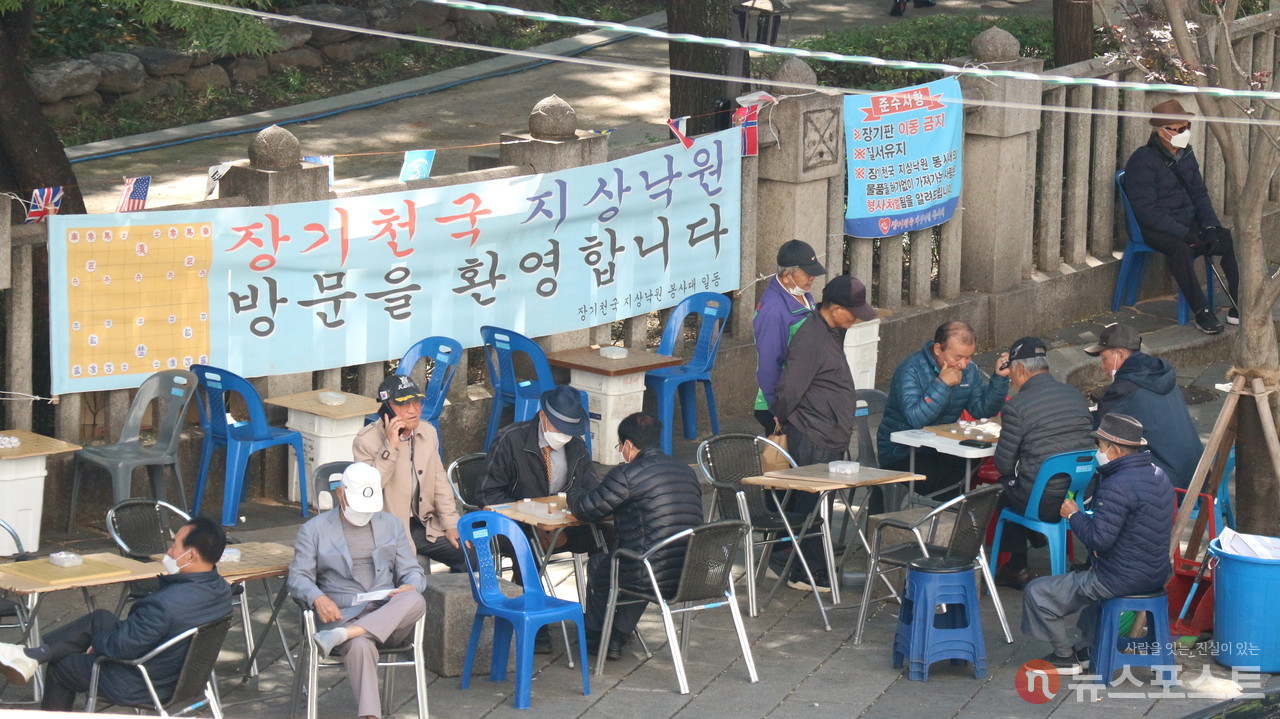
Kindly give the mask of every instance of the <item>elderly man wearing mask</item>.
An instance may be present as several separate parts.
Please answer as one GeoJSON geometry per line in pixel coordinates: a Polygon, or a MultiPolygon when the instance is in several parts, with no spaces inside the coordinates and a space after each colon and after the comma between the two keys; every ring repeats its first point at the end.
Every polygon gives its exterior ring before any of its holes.
{"type": "Polygon", "coordinates": [[[801,323],[811,315],[816,306],[811,290],[816,276],[825,275],[826,269],[817,259],[813,247],[799,240],[791,240],[781,246],[777,254],[777,273],[769,279],[757,305],[753,323],[753,327],[758,359],[756,376],[759,389],[754,407],[756,417],[767,434],[774,432],[777,422],[772,408],[775,401],[776,389],[791,338],[801,323]]]}

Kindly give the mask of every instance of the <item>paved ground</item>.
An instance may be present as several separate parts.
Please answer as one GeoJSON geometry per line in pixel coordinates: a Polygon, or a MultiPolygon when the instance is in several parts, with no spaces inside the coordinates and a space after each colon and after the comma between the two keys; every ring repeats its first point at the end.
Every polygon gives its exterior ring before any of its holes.
{"type": "MultiPolygon", "coordinates": [[[[761,682],[749,683],[727,612],[703,613],[694,621],[688,671],[691,694],[679,695],[659,616],[649,611],[640,627],[655,655],[647,660],[636,647],[628,647],[624,660],[609,663],[602,677],[593,677],[591,696],[582,696],[578,671],[567,668],[562,651],[538,663],[530,713],[512,709],[512,682],[493,684],[479,674],[468,691],[460,691],[457,678],[431,678],[429,693],[433,717],[553,716],[558,717],[721,717],[732,714],[747,717],[1011,717],[1052,717],[1059,719],[1105,714],[1110,718],[1179,717],[1214,703],[1213,699],[1161,694],[1146,683],[1150,675],[1134,670],[1142,684],[1128,684],[1098,695],[1065,691],[1051,703],[1035,705],[1023,701],[1014,689],[1014,674],[1023,661],[1044,656],[1049,647],[1019,635],[1020,593],[1004,589],[1002,596],[1014,630],[1014,644],[1005,644],[991,602],[982,603],[988,665],[987,677],[975,680],[971,668],[935,664],[928,683],[913,682],[889,665],[895,610],[883,607],[869,619],[863,645],[853,645],[855,610],[833,610],[831,632],[824,631],[810,596],[784,587],[772,604],[745,623],[761,682]]],[[[243,640],[233,627],[219,667],[228,717],[286,717],[293,675],[274,636],[266,642],[262,677],[245,685],[234,677],[244,662],[243,640]]],[[[1145,330],[1144,343],[1155,351],[1205,340],[1196,330],[1172,324],[1173,302],[1157,299],[1121,316],[1145,330]]],[[[1224,379],[1227,362],[1179,367],[1180,385],[1205,390],[1193,394],[1192,412],[1202,432],[1208,433],[1224,395],[1211,387],[1224,379]]],[[[291,541],[299,521],[295,508],[255,503],[247,508],[248,521],[233,536],[240,541],[291,541]]],[[[322,675],[321,716],[347,716],[355,709],[352,695],[340,671],[322,675]]],[[[83,552],[109,550],[110,543],[97,526],[46,536],[42,552],[67,547],[83,552]]],[[[1066,358],[1116,316],[1106,315],[1046,335],[1066,358]]],[[[73,592],[51,596],[43,616],[47,626],[84,612],[83,600],[73,592]]],[[[416,709],[408,678],[402,676],[391,716],[411,717],[416,709]]],[[[1199,656],[1182,656],[1185,677],[1207,670],[1221,678],[1231,673],[1199,656]]],[[[25,686],[0,689],[0,707],[15,707],[31,696],[25,686]]],[[[754,431],[754,421],[748,416],[724,417],[722,431],[754,431]]],[[[252,601],[259,623],[269,614],[265,597],[257,586],[252,601]]],[[[679,441],[676,455],[692,461],[695,442],[679,441]]],[[[292,638],[300,635],[296,614],[286,611],[285,624],[292,638]]],[[[115,590],[96,591],[99,604],[112,606],[115,590]]],[[[851,605],[860,599],[860,588],[848,588],[844,600],[851,605]]],[[[1280,687],[1280,678],[1257,677],[1262,686],[1280,687]]],[[[1040,573],[1046,573],[1047,557],[1032,554],[1040,573]]],[[[571,581],[560,588],[564,596],[573,596],[571,581]]],[[[995,355],[978,357],[985,367],[995,355]]]]}

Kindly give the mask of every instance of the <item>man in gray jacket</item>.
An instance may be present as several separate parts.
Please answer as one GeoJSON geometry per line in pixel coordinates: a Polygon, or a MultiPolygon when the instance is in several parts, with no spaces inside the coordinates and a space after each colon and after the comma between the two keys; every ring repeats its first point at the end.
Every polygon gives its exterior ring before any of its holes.
{"type": "Polygon", "coordinates": [[[339,507],[314,517],[302,526],[295,541],[295,557],[289,568],[288,585],[290,595],[313,609],[320,624],[314,640],[322,656],[336,649],[344,660],[357,702],[357,714],[361,717],[382,717],[376,667],[378,647],[402,644],[425,611],[425,575],[417,560],[401,519],[383,510],[380,472],[367,464],[355,463],[346,468],[338,493],[339,507]]]}
{"type": "MultiPolygon", "coordinates": [[[[796,331],[790,344],[771,410],[785,428],[789,453],[799,466],[839,460],[844,457],[852,434],[856,392],[851,371],[843,350],[844,333],[858,320],[867,321],[876,317],[876,311],[867,302],[865,284],[849,275],[840,275],[824,286],[822,304],[796,331]]],[[[806,559],[814,570],[819,592],[827,589],[825,571],[819,572],[821,551],[809,551],[810,540],[805,540],[806,559]]],[[[789,510],[808,513],[816,500],[816,494],[795,492],[789,510]]],[[[798,562],[794,564],[788,585],[798,589],[810,589],[798,562]]]]}
{"type": "MultiPolygon", "coordinates": [[[[1041,465],[1045,459],[1056,454],[1080,450],[1092,452],[1092,417],[1086,402],[1078,390],[1055,379],[1050,373],[1046,347],[1037,337],[1025,337],[1013,343],[1008,354],[1010,384],[1017,392],[1002,408],[1002,429],[994,460],[1005,489],[1001,497],[1001,507],[1009,507],[1020,513],[1025,512],[1041,465]]],[[[1010,522],[1004,525],[1000,550],[1010,553],[1011,558],[996,574],[996,583],[1019,590],[1024,588],[1029,579],[1027,567],[1027,540],[1044,547],[1043,537],[1017,524],[1010,522]]],[[[1069,477],[1051,478],[1042,495],[1038,512],[1042,521],[1055,522],[1070,481],[1069,477]]]]}

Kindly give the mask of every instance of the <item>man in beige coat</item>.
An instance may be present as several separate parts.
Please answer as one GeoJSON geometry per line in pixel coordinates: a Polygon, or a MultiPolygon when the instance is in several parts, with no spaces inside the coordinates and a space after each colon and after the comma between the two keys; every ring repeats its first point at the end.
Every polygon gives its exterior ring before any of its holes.
{"type": "Polygon", "coordinates": [[[437,434],[431,423],[420,421],[422,393],[410,377],[394,375],[383,381],[376,398],[382,403],[379,420],[363,428],[353,442],[353,459],[373,466],[380,473],[387,511],[401,519],[418,553],[448,566],[453,573],[466,571],[465,559],[459,543],[456,527],[458,516],[455,500],[441,461],[437,434]]]}

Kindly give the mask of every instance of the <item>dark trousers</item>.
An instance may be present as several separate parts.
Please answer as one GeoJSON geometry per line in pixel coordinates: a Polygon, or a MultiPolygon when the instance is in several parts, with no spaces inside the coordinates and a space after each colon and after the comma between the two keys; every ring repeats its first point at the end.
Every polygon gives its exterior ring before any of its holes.
{"type": "MultiPolygon", "coordinates": [[[[42,710],[72,712],[77,694],[88,692],[92,670],[97,656],[85,653],[92,644],[93,637],[100,633],[114,631],[121,621],[109,610],[97,609],[43,635],[44,642],[41,646],[25,650],[28,656],[47,666],[42,710]]],[[[100,682],[100,692],[106,699],[111,700],[110,686],[100,682]]]]}
{"type": "Polygon", "coordinates": [[[445,536],[439,537],[434,541],[428,540],[425,527],[417,517],[410,517],[410,534],[415,547],[418,554],[448,566],[451,573],[461,573],[467,570],[464,553],[460,547],[454,547],[445,536]]]}
{"type": "MultiPolygon", "coordinates": [[[[1142,235],[1146,244],[1166,256],[1169,269],[1179,289],[1186,298],[1193,312],[1198,312],[1206,307],[1208,303],[1195,272],[1194,261],[1197,256],[1190,246],[1181,238],[1143,228],[1142,235]]],[[[1214,249],[1215,254],[1221,255],[1221,265],[1228,284],[1228,290],[1232,298],[1239,302],[1239,272],[1234,250],[1234,245],[1229,231],[1223,230],[1214,249]]]]}
{"type": "MultiPolygon", "coordinates": [[[[607,608],[610,589],[611,557],[603,552],[589,557],[588,568],[587,603],[585,609],[586,631],[601,633],[607,608]]],[[[634,631],[647,607],[647,602],[646,603],[620,604],[616,607],[612,625],[612,634],[611,641],[616,644],[625,641],[634,631]]],[[[620,595],[620,600],[627,597],[620,595]]]]}
{"type": "MultiPolygon", "coordinates": [[[[956,489],[963,478],[966,483],[970,480],[966,475],[966,460],[962,458],[940,453],[933,449],[923,447],[915,449],[915,473],[926,476],[925,480],[916,482],[915,491],[920,494],[930,494],[942,490],[946,490],[937,497],[942,501],[957,496],[956,489]]],[[[888,502],[894,506],[886,506],[884,488],[889,487],[905,491],[906,484],[873,487],[869,501],[869,514],[877,514],[900,509],[895,502],[888,502]]],[[[889,463],[884,469],[899,471],[910,471],[910,455],[899,460],[889,463]]],[[[971,468],[976,470],[980,463],[973,462],[971,468]]]]}
{"type": "MultiPolygon", "coordinates": [[[[817,444],[808,436],[793,426],[787,426],[786,431],[788,452],[799,466],[804,466],[842,460],[847,452],[847,448],[832,449],[817,444]]],[[[820,581],[827,576],[826,567],[820,536],[813,536],[802,541],[802,548],[807,562],[816,579],[820,581]]],[[[815,493],[792,491],[785,505],[787,511],[805,515],[812,511],[817,503],[819,495],[815,493]]],[[[803,569],[797,560],[792,566],[790,579],[799,581],[804,578],[803,569]]],[[[820,526],[820,519],[816,518],[811,530],[815,533],[820,526]]],[[[793,527],[798,531],[800,527],[793,527]]]]}

